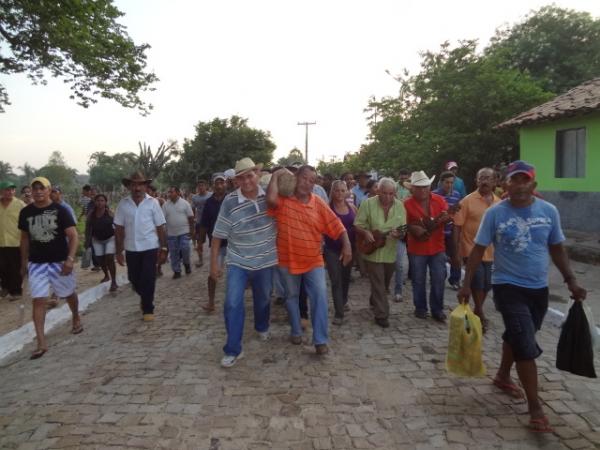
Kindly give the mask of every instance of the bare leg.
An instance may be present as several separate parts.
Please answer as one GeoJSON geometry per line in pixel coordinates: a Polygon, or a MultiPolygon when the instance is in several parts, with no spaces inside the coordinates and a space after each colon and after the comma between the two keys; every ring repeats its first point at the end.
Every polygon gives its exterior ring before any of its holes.
{"type": "Polygon", "coordinates": [[[513,353],[511,347],[507,342],[503,341],[501,363],[497,373],[496,378],[504,382],[511,382],[510,372],[514,361],[513,353]]]}
{"type": "Polygon", "coordinates": [[[115,263],[114,254],[106,254],[105,257],[106,265],[110,274],[111,280],[112,280],[110,290],[113,291],[117,289],[116,276],[116,268],[115,263]]]}
{"type": "Polygon", "coordinates": [[[78,310],[78,297],[76,292],[75,292],[66,298],[67,302],[72,313],[72,326],[73,330],[79,329],[81,326],[81,322],[78,310]]]}
{"type": "Polygon", "coordinates": [[[214,311],[215,307],[216,282],[213,278],[209,276],[208,279],[207,283],[208,287],[208,295],[209,299],[207,304],[202,306],[202,307],[205,311],[210,312],[214,311]]]}
{"type": "Polygon", "coordinates": [[[33,298],[33,306],[32,315],[36,334],[38,350],[47,350],[47,344],[45,339],[44,328],[45,324],[46,308],[46,298],[33,298]]]}
{"type": "Polygon", "coordinates": [[[526,394],[528,404],[528,408],[531,419],[539,419],[545,416],[538,398],[538,381],[537,368],[535,360],[525,360],[523,361],[517,361],[516,366],[517,372],[526,394]]]}
{"type": "Polygon", "coordinates": [[[101,284],[102,283],[110,280],[109,275],[107,267],[107,255],[104,255],[98,258],[101,266],[101,268],[104,274],[104,278],[101,280],[101,284]]]}
{"type": "Polygon", "coordinates": [[[203,264],[203,243],[199,240],[197,240],[196,243],[196,248],[199,260],[199,261],[200,262],[196,263],[196,267],[201,267],[203,264]]]}

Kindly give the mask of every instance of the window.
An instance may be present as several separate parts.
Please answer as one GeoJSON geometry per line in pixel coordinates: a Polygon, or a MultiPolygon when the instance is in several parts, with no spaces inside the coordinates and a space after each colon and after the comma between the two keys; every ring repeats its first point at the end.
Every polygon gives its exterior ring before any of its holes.
{"type": "Polygon", "coordinates": [[[586,131],[585,127],[576,129],[558,130],[556,134],[556,151],[555,178],[585,178],[585,161],[586,131]]]}

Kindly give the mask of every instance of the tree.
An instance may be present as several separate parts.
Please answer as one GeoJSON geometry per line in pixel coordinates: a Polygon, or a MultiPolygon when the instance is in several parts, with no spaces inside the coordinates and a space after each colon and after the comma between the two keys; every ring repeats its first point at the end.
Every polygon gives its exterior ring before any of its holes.
{"type": "Polygon", "coordinates": [[[177,142],[171,141],[165,146],[162,142],[155,153],[153,153],[150,147],[145,143],[138,143],[139,147],[139,153],[135,161],[137,168],[143,172],[148,178],[156,179],[167,166],[171,159],[178,154],[178,149],[177,142]]]}
{"type": "Polygon", "coordinates": [[[279,158],[276,164],[279,166],[290,166],[294,164],[305,164],[304,155],[303,157],[302,151],[295,147],[288,153],[287,156],[279,158]]]}
{"type": "MultiPolygon", "coordinates": [[[[113,5],[112,0],[64,0],[59,2],[28,0],[0,0],[0,74],[26,73],[34,84],[45,84],[48,73],[54,77],[63,77],[70,86],[72,93],[70,97],[83,107],[96,103],[99,97],[115,100],[124,107],[137,108],[143,116],[153,108],[141,101],[140,93],[151,89],[151,84],[159,80],[154,74],[146,72],[146,50],[151,47],[147,44],[136,46],[123,27],[116,20],[124,14],[113,5]]],[[[0,83],[0,112],[4,112],[3,105],[10,104],[6,90],[0,83]]]]}
{"type": "Polygon", "coordinates": [[[36,175],[45,177],[49,179],[52,185],[60,185],[63,191],[64,192],[71,193],[76,190],[77,186],[75,178],[77,174],[76,170],[68,166],[61,152],[59,151],[54,151],[50,156],[47,164],[38,170],[36,175]]]}
{"type": "Polygon", "coordinates": [[[24,163],[23,166],[19,166],[18,168],[23,173],[19,177],[19,184],[22,186],[28,185],[31,181],[37,174],[37,169],[36,169],[28,163],[24,163]]]}
{"type": "Polygon", "coordinates": [[[137,155],[131,152],[119,153],[112,155],[108,155],[104,152],[95,152],[90,157],[88,163],[90,179],[89,183],[97,187],[103,192],[112,192],[117,191],[121,187],[122,179],[131,173],[137,168],[136,163],[137,155]]]}
{"type": "Polygon", "coordinates": [[[199,179],[203,178],[208,179],[214,172],[221,172],[234,166],[236,161],[248,156],[256,163],[267,163],[271,161],[276,145],[272,142],[270,132],[252,128],[248,124],[248,120],[234,115],[228,119],[216,118],[209,122],[199,122],[196,126],[196,134],[194,138],[185,140],[179,160],[169,166],[167,172],[167,178],[172,183],[191,186],[199,179]]]}
{"type": "Polygon", "coordinates": [[[4,181],[13,180],[17,178],[13,172],[12,166],[9,162],[0,161],[0,181],[4,181]]]}
{"type": "Polygon", "coordinates": [[[600,19],[595,20],[589,13],[560,8],[553,5],[544,7],[530,13],[522,22],[498,30],[485,51],[488,57],[496,58],[499,66],[513,68],[527,73],[534,79],[539,81],[544,89],[556,94],[560,94],[583,82],[600,75],[600,19]]]}

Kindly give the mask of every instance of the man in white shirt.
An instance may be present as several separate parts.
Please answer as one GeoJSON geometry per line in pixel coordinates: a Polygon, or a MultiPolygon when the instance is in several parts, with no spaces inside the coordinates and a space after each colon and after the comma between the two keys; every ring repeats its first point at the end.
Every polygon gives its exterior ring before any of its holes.
{"type": "Polygon", "coordinates": [[[165,262],[168,250],[165,227],[165,219],[161,208],[157,200],[147,194],[148,187],[152,180],[147,178],[140,172],[136,172],[129,177],[122,180],[123,184],[130,190],[131,195],[124,198],[118,204],[114,219],[116,242],[116,255],[117,261],[122,267],[127,260],[128,277],[134,289],[141,296],[141,306],[144,321],[154,321],[154,298],[157,258],[161,264],[165,262]],[[126,253],[124,258],[123,249],[126,253]]]}
{"type": "Polygon", "coordinates": [[[171,266],[173,273],[173,279],[177,279],[181,277],[181,261],[183,258],[183,262],[186,274],[191,274],[190,249],[190,239],[194,232],[194,215],[191,206],[185,199],[181,198],[180,189],[175,186],[171,186],[168,191],[169,200],[165,202],[162,208],[166,220],[167,236],[171,266]]]}

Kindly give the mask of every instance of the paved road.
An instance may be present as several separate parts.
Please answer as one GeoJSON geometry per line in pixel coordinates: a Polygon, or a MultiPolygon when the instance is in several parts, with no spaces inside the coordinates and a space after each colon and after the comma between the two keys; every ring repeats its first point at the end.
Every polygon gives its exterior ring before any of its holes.
{"type": "MultiPolygon", "coordinates": [[[[316,358],[313,347],[289,345],[285,312],[281,307],[273,306],[271,342],[259,342],[250,325],[245,331],[245,358],[229,370],[218,367],[225,335],[221,314],[207,316],[198,311],[204,297],[206,273],[205,268],[175,282],[166,276],[158,282],[156,321],[147,325],[140,320],[138,301],[128,288],[93,305],[84,316],[85,333],[73,337],[64,325],[50,335],[50,351],[40,360],[28,361],[29,348],[1,364],[0,372],[0,448],[97,448],[290,449],[428,449],[432,448],[473,449],[501,448],[514,449],[579,449],[600,448],[600,382],[566,374],[553,368],[558,329],[548,324],[540,334],[540,343],[546,351],[539,361],[542,398],[556,434],[536,435],[527,431],[526,405],[502,394],[491,385],[490,378],[466,379],[451,377],[443,370],[448,329],[430,320],[418,321],[412,317],[410,303],[392,305],[391,327],[385,331],[373,325],[368,308],[368,282],[358,278],[351,287],[351,311],[344,327],[331,327],[331,354],[316,358]]],[[[485,338],[485,359],[489,374],[495,374],[501,341],[499,316],[489,311],[492,326],[485,338]]],[[[453,296],[446,304],[454,305],[453,296]]]]}

